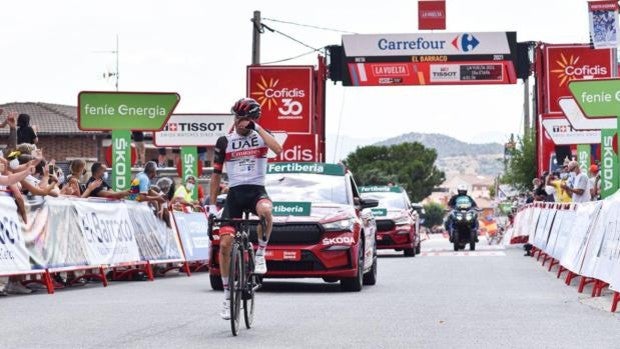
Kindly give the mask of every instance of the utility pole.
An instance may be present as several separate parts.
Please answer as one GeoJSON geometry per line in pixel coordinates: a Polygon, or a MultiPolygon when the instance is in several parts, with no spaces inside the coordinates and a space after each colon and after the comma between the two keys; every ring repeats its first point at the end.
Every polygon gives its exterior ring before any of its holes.
{"type": "Polygon", "coordinates": [[[115,52],[116,56],[116,67],[115,78],[116,78],[115,82],[115,86],[117,93],[119,89],[118,86],[119,88],[119,37],[117,33],[116,38],[116,48],[115,52]]]}
{"type": "Polygon", "coordinates": [[[531,129],[530,120],[530,93],[529,82],[530,78],[528,77],[528,78],[523,80],[524,86],[524,121],[523,119],[524,125],[524,137],[528,135],[531,129]]]}
{"type": "Polygon", "coordinates": [[[252,65],[260,65],[260,34],[262,33],[261,12],[259,11],[254,11],[252,22],[253,22],[253,27],[252,50],[252,65]]]}

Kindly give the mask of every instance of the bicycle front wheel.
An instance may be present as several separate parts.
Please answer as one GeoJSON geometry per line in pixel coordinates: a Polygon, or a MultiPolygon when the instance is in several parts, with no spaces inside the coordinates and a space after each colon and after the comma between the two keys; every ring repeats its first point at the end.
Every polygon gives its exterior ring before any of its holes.
{"type": "Polygon", "coordinates": [[[255,295],[254,289],[257,284],[256,276],[253,274],[254,264],[254,252],[251,248],[248,252],[248,261],[245,265],[245,269],[246,281],[245,283],[246,287],[245,293],[243,301],[244,315],[245,325],[247,329],[250,329],[254,321],[254,317],[255,295]]]}
{"type": "Polygon", "coordinates": [[[233,247],[230,264],[230,274],[229,278],[230,296],[230,312],[231,330],[234,337],[239,333],[241,303],[244,281],[242,255],[239,247],[236,243],[233,247]]]}

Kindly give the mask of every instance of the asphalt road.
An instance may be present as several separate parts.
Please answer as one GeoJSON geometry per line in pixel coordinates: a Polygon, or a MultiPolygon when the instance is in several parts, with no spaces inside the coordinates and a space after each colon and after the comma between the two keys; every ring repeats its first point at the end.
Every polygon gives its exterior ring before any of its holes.
{"type": "Polygon", "coordinates": [[[59,291],[51,296],[41,291],[33,295],[0,298],[0,348],[298,348],[352,347],[361,348],[575,348],[592,347],[607,348],[620,346],[620,315],[609,313],[609,293],[597,300],[578,294],[575,286],[567,287],[519,249],[498,250],[485,247],[473,254],[453,253],[445,240],[432,240],[423,244],[423,254],[411,259],[394,253],[382,253],[379,262],[379,280],[376,286],[367,287],[360,293],[342,293],[338,285],[309,280],[268,281],[258,297],[255,329],[241,331],[240,336],[232,338],[228,322],[219,319],[218,312],[224,295],[210,290],[207,274],[195,274],[190,278],[178,275],[157,279],[153,282],[113,282],[107,289],[95,284],[59,291]]]}

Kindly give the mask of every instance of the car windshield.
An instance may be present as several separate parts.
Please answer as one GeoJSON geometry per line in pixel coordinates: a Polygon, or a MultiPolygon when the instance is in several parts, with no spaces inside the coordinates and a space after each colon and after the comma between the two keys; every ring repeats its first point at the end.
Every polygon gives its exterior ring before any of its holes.
{"type": "Polygon", "coordinates": [[[402,193],[386,192],[374,192],[372,193],[365,193],[361,194],[362,198],[367,199],[374,199],[379,200],[379,207],[397,209],[406,209],[407,205],[402,193]]]}
{"type": "Polygon", "coordinates": [[[327,203],[350,204],[347,195],[345,177],[329,175],[292,173],[293,174],[267,174],[265,184],[266,190],[272,201],[283,201],[290,202],[297,201],[317,203],[327,203]]]}

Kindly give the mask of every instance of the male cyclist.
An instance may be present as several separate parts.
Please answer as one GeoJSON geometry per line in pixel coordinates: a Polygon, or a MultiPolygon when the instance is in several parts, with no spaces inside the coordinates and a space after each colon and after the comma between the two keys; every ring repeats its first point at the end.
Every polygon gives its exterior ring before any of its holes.
{"type": "MultiPolygon", "coordinates": [[[[250,98],[242,98],[235,103],[230,111],[235,115],[234,131],[217,139],[214,151],[213,172],[210,185],[210,201],[209,212],[215,213],[217,196],[220,186],[222,169],[225,163],[228,177],[229,190],[221,218],[226,219],[242,218],[243,210],[249,210],[264,219],[267,231],[263,231],[259,224],[257,231],[259,248],[256,253],[254,273],[263,275],[267,270],[264,255],[271,232],[272,226],[272,203],[267,194],[264,186],[267,163],[267,153],[269,149],[278,154],[282,151],[282,147],[271,134],[256,123],[261,113],[260,104],[250,98]]],[[[235,228],[228,224],[223,224],[219,231],[219,262],[225,297],[222,311],[220,315],[226,320],[230,319],[229,265],[231,256],[232,244],[234,240],[235,228]]]]}

